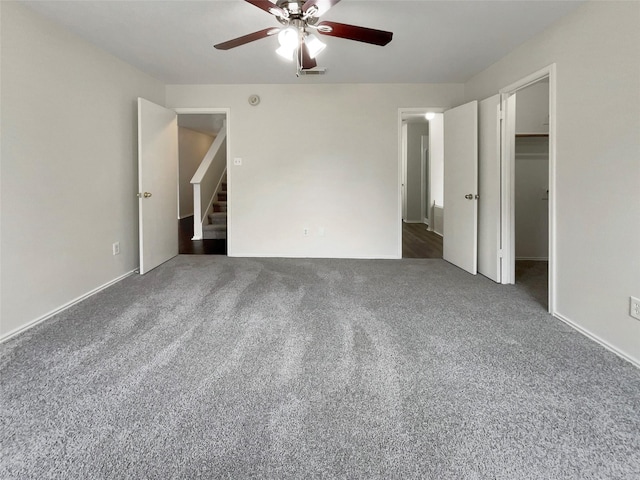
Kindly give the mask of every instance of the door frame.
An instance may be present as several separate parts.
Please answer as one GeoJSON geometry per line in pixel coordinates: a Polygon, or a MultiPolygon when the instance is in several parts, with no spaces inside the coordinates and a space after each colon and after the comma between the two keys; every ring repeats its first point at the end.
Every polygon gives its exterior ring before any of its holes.
{"type": "Polygon", "coordinates": [[[499,90],[503,119],[501,130],[501,226],[502,270],[502,284],[515,284],[515,153],[514,148],[516,111],[509,99],[518,91],[548,77],[549,83],[549,210],[548,266],[548,312],[555,315],[556,307],[556,293],[555,289],[557,276],[556,231],[556,125],[557,79],[556,64],[553,63],[499,90]]]}
{"type": "MultiPolygon", "coordinates": [[[[427,112],[442,113],[448,108],[440,107],[406,107],[404,108],[398,108],[397,121],[397,125],[398,131],[397,135],[398,141],[398,169],[397,198],[398,218],[399,218],[397,235],[398,243],[398,249],[397,258],[402,258],[402,230],[404,214],[404,203],[405,197],[403,189],[403,185],[405,172],[403,141],[403,114],[410,113],[416,114],[421,113],[426,114],[427,112]]],[[[424,174],[421,180],[424,184],[424,174]]],[[[424,193],[424,185],[422,190],[424,193]]]]}
{"type": "Polygon", "coordinates": [[[431,222],[431,216],[427,205],[431,205],[431,194],[429,186],[431,175],[431,165],[428,147],[429,147],[429,135],[421,135],[421,196],[422,200],[421,209],[421,214],[422,222],[429,226],[431,222]]]}
{"type": "MultiPolygon", "coordinates": [[[[227,185],[227,194],[230,199],[232,188],[231,133],[231,109],[224,107],[176,107],[171,109],[178,115],[193,114],[224,114],[226,117],[226,151],[227,159],[226,163],[227,185]]],[[[232,256],[233,221],[232,208],[232,202],[227,203],[227,256],[232,256]]],[[[180,188],[177,184],[176,188],[180,188]]]]}

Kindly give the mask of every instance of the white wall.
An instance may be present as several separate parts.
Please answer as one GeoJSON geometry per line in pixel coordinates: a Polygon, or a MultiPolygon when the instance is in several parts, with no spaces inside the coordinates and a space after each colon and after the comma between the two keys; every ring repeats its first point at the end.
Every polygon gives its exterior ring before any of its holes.
{"type": "Polygon", "coordinates": [[[629,295],[640,297],[640,137],[640,29],[638,25],[640,2],[589,2],[538,36],[518,48],[488,69],[467,82],[464,89],[467,100],[485,98],[514,82],[552,63],[557,63],[556,253],[557,257],[556,313],[640,363],[640,322],[629,316],[629,295]]]}
{"type": "Polygon", "coordinates": [[[422,191],[422,135],[428,135],[429,130],[428,123],[415,123],[409,122],[407,125],[407,177],[406,181],[407,209],[405,220],[408,222],[422,222],[422,206],[423,202],[422,191]]]}
{"type": "Polygon", "coordinates": [[[463,90],[462,85],[383,85],[356,85],[337,84],[333,85],[243,85],[167,86],[167,104],[171,107],[230,107],[228,122],[231,157],[242,157],[243,166],[232,166],[228,172],[229,192],[229,252],[230,256],[349,257],[399,258],[401,254],[399,231],[401,219],[399,180],[398,108],[410,106],[452,106],[462,102],[463,90]],[[259,94],[262,100],[257,107],[250,106],[246,100],[250,94],[259,94]],[[304,227],[311,229],[309,238],[302,235],[304,227]]]}
{"type": "Polygon", "coordinates": [[[193,186],[190,182],[192,178],[210,147],[215,137],[210,136],[184,127],[178,127],[179,147],[179,214],[180,218],[185,218],[194,214],[193,191],[193,186]]]}
{"type": "Polygon", "coordinates": [[[138,266],[136,97],[142,96],[159,103],[163,102],[164,86],[119,60],[85,42],[20,5],[10,2],[1,2],[1,102],[2,142],[1,217],[2,221],[1,242],[2,311],[0,317],[0,335],[4,335],[27,324],[98,287],[131,271],[138,266]],[[112,256],[112,242],[120,241],[121,255],[112,256]]]}

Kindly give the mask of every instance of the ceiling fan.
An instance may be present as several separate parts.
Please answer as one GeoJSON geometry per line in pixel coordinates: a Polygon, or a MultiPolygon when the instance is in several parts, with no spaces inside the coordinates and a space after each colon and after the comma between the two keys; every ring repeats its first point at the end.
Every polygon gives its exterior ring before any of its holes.
{"type": "Polygon", "coordinates": [[[392,39],[393,33],[369,28],[328,21],[319,21],[321,16],[341,0],[279,0],[275,3],[269,0],[244,0],[247,2],[275,16],[282,27],[268,28],[239,37],[213,46],[218,50],[228,50],[267,37],[277,35],[280,46],[276,51],[279,55],[290,60],[297,59],[297,74],[324,73],[323,69],[316,69],[317,65],[315,58],[326,46],[314,33],[331,36],[382,46],[387,45],[392,39]]]}

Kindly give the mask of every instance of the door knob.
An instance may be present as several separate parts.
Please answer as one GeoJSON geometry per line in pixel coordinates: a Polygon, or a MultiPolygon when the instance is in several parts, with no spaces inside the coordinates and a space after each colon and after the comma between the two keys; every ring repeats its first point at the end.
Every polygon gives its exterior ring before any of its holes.
{"type": "Polygon", "coordinates": [[[148,198],[152,196],[153,195],[149,192],[145,192],[143,193],[139,193],[137,194],[138,198],[143,198],[141,197],[148,198]]]}
{"type": "Polygon", "coordinates": [[[471,194],[467,194],[466,193],[465,198],[469,200],[473,199],[473,195],[471,194]]]}

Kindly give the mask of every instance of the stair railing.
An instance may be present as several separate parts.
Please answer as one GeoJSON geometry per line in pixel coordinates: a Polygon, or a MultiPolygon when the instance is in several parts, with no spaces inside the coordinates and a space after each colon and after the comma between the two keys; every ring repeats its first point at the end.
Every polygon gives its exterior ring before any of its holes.
{"type": "Polygon", "coordinates": [[[203,224],[217,194],[221,189],[226,170],[227,153],[226,150],[226,120],[222,128],[214,140],[190,182],[193,186],[194,192],[194,233],[193,240],[201,240],[203,237],[203,224]]]}

